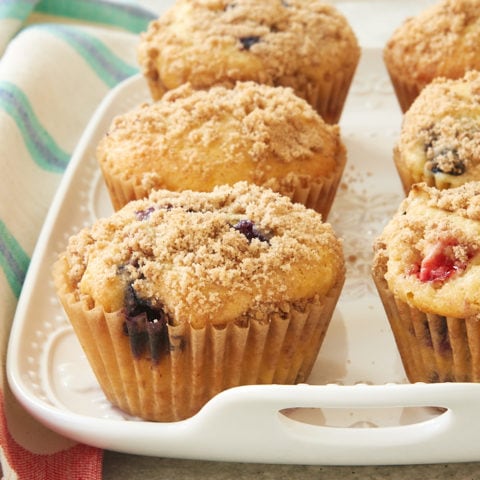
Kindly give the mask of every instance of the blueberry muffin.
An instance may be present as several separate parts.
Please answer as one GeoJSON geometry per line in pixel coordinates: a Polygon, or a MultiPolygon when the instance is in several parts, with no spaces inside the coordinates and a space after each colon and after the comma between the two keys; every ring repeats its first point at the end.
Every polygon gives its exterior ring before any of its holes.
{"type": "Polygon", "coordinates": [[[235,0],[178,0],[175,4],[157,20],[153,21],[141,36],[138,51],[138,60],[154,99],[160,99],[165,92],[189,81],[195,89],[205,89],[218,84],[231,87],[238,81],[252,81],[273,86],[291,86],[296,94],[307,100],[329,124],[338,122],[360,55],[360,49],[355,35],[345,17],[332,6],[317,0],[235,0]]]}
{"type": "Polygon", "coordinates": [[[268,189],[242,182],[231,186],[216,187],[212,192],[172,192],[165,190],[154,191],[148,198],[131,202],[108,218],[101,219],[72,237],[53,268],[57,292],[96,376],[108,399],[128,414],[152,421],[176,421],[192,416],[210,399],[221,391],[237,385],[305,382],[317,356],[344,281],[344,262],[341,242],[328,224],[322,222],[319,214],[268,189]]]}
{"type": "Polygon", "coordinates": [[[480,232],[480,182],[468,182],[459,187],[442,190],[416,183],[376,242],[373,269],[373,276],[393,332],[408,377],[411,382],[480,382],[480,232]]]}
{"type": "Polygon", "coordinates": [[[414,17],[409,18],[395,30],[384,49],[384,60],[397,96],[402,112],[406,112],[421,90],[435,78],[442,77],[453,79],[461,78],[468,70],[480,69],[480,0],[443,0],[414,17]]]}
{"type": "Polygon", "coordinates": [[[339,126],[326,124],[306,101],[296,96],[290,88],[272,87],[251,82],[240,82],[230,89],[220,86],[205,90],[194,90],[188,83],[169,92],[156,102],[143,105],[116,118],[97,148],[97,155],[115,210],[121,207],[129,201],[145,197],[153,189],[210,191],[217,185],[246,181],[268,187],[319,212],[326,218],[333,202],[346,161],[346,150],[341,140],[339,126]]]}
{"type": "Polygon", "coordinates": [[[414,183],[423,182],[441,189],[459,186],[465,182],[480,180],[480,72],[470,71],[462,79],[451,80],[440,78],[436,79],[423,90],[404,116],[399,140],[394,148],[394,160],[406,194],[414,183]]]}

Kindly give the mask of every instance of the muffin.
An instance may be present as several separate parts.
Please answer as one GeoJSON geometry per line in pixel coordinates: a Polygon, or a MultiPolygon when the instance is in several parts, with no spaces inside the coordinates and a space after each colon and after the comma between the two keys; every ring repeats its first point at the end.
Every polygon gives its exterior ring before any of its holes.
{"type": "Polygon", "coordinates": [[[341,140],[339,126],[326,124],[306,101],[296,96],[290,88],[262,85],[252,82],[239,82],[231,89],[219,86],[206,90],[195,90],[188,83],[167,93],[157,102],[145,104],[114,119],[107,133],[98,145],[97,156],[114,208],[118,209],[129,201],[145,197],[153,189],[210,191],[217,185],[246,181],[267,187],[320,212],[326,220],[346,163],[346,150],[341,140]]]}
{"type": "Polygon", "coordinates": [[[445,0],[428,8],[417,16],[409,18],[399,27],[395,30],[384,48],[384,60],[397,96],[402,112],[406,112],[421,90],[436,77],[443,77],[451,79],[461,78],[468,70],[480,69],[480,2],[476,0],[445,0]]]}
{"type": "Polygon", "coordinates": [[[409,194],[377,240],[374,249],[373,276],[393,332],[408,378],[412,382],[480,382],[480,182],[470,182],[458,187],[442,190],[422,184],[414,184],[409,194]]]}
{"type": "Polygon", "coordinates": [[[394,160],[406,194],[414,183],[423,182],[441,189],[459,186],[465,182],[480,180],[480,72],[470,70],[462,79],[450,80],[443,78],[435,79],[432,83],[425,87],[404,116],[399,140],[394,149],[394,160]]]}
{"type": "Polygon", "coordinates": [[[345,17],[333,7],[316,0],[264,0],[260,2],[252,0],[178,0],[175,4],[157,20],[153,21],[141,36],[138,48],[138,60],[154,99],[159,99],[167,91],[189,81],[195,89],[205,89],[218,84],[231,87],[238,81],[252,81],[273,86],[291,86],[296,94],[307,100],[329,124],[338,122],[360,55],[360,49],[355,35],[345,17]]]}
{"type": "Polygon", "coordinates": [[[220,186],[209,192],[173,192],[162,190],[153,191],[148,198],[131,202],[119,211],[72,236],[53,267],[56,290],[96,376],[109,401],[128,414],[152,421],[175,421],[191,417],[210,399],[221,391],[237,385],[305,382],[317,356],[343,284],[345,274],[342,245],[329,224],[322,223],[319,214],[268,189],[241,182],[232,186],[220,186]]]}

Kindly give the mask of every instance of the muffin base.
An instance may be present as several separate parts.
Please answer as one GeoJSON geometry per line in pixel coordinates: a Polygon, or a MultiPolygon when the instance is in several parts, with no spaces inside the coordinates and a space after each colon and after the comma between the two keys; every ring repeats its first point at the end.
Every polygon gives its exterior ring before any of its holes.
{"type": "Polygon", "coordinates": [[[137,358],[132,354],[129,338],[124,331],[125,315],[123,311],[108,313],[97,307],[93,307],[90,298],[77,298],[75,294],[63,285],[62,265],[58,262],[54,273],[58,295],[96,377],[108,400],[127,414],[147,420],[168,422],[182,420],[195,414],[216,394],[226,389],[240,385],[263,384],[291,384],[306,381],[314,364],[343,286],[343,279],[322,299],[314,298],[273,313],[262,319],[243,317],[225,325],[209,325],[196,330],[188,324],[168,325],[168,351],[163,353],[157,361],[153,361],[147,352],[137,358]]]}
{"type": "Polygon", "coordinates": [[[373,270],[373,278],[390,324],[400,355],[405,371],[410,382],[423,382],[427,383],[448,382],[480,382],[480,322],[477,317],[461,318],[448,317],[422,311],[402,301],[389,291],[387,283],[384,277],[386,270],[386,258],[379,255],[375,258],[373,270]]]}

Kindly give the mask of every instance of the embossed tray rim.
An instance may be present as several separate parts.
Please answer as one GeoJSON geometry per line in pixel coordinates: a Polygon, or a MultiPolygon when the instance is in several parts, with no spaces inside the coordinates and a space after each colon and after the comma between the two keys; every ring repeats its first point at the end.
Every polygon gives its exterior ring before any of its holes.
{"type": "Polygon", "coordinates": [[[401,117],[377,49],[365,49],[341,122],[342,133],[349,152],[349,163],[329,220],[344,238],[348,267],[347,283],[308,384],[291,386],[275,385],[238,387],[218,394],[193,418],[171,424],[148,422],[128,418],[109,406],[99,388],[54,295],[49,267],[71,233],[110,211],[107,195],[93,157],[94,147],[113,116],[148,98],[143,81],[139,76],[127,80],[106,98],[89,124],[60,186],[37,244],[19,303],[10,338],[7,361],[8,380],[15,395],[30,413],[53,430],[81,442],[108,449],[138,454],[211,460],[311,464],[389,464],[470,461],[480,460],[479,434],[480,420],[475,407],[480,399],[480,384],[408,384],[380,303],[373,289],[368,270],[371,242],[402,197],[391,159],[391,148],[399,129],[401,117]]]}

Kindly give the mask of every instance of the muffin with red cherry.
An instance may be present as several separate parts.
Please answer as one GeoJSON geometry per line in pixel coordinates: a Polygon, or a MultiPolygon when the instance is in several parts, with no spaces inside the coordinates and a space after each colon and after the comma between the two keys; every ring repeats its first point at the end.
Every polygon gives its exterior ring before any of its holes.
{"type": "Polygon", "coordinates": [[[412,382],[480,382],[480,182],[469,182],[459,187],[442,190],[420,183],[413,185],[412,189],[374,244],[373,277],[396,341],[408,379],[412,382]]]}

